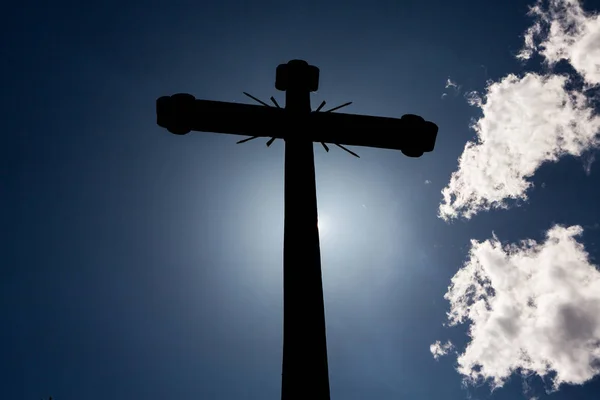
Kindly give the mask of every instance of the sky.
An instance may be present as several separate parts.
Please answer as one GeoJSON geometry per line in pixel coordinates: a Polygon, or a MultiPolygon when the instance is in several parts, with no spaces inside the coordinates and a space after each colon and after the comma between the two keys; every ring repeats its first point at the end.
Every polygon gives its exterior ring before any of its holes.
{"type": "Polygon", "coordinates": [[[274,399],[280,396],[282,330],[283,142],[277,139],[269,149],[260,139],[236,145],[240,137],[205,132],[176,137],[156,125],[155,99],[182,91],[203,99],[249,103],[242,91],[284,104],[284,95],[274,89],[275,67],[292,59],[304,59],[321,70],[319,91],[311,96],[314,108],[324,99],[331,106],[353,101],[343,112],[396,117],[413,112],[440,126],[435,151],[413,160],[396,151],[353,147],[360,160],[333,146],[328,154],[317,144],[315,152],[331,393],[331,399],[596,399],[600,390],[600,174],[596,157],[600,143],[600,2],[574,0],[487,2],[470,0],[281,2],[220,0],[212,2],[59,2],[20,2],[4,5],[0,39],[2,130],[0,196],[0,389],[8,399],[131,399],[148,397],[178,399],[274,399]]]}

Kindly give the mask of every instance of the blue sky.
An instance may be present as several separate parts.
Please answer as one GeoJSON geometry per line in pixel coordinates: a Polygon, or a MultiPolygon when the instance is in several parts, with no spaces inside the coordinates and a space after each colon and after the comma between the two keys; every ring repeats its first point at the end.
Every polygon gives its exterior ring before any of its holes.
{"type": "Polygon", "coordinates": [[[201,132],[178,138],[155,125],[155,99],[160,96],[186,91],[204,99],[248,102],[241,92],[284,100],[274,87],[275,66],[291,59],[303,58],[321,69],[320,91],[312,96],[313,106],[354,101],[344,112],[398,117],[413,112],[437,123],[440,129],[435,151],[415,160],[393,151],[353,148],[362,158],[315,146],[315,154],[332,399],[596,399],[600,332],[600,274],[597,269],[600,234],[600,180],[594,156],[598,147],[597,89],[600,79],[599,1],[558,0],[539,4],[538,12],[527,14],[534,2],[429,1],[223,2],[14,3],[4,8],[2,30],[2,178],[0,188],[3,262],[0,267],[0,385],[6,398],[26,400],[52,395],[56,400],[159,397],[178,399],[271,399],[280,397],[282,310],[283,145],[279,140],[269,148],[258,140],[235,146],[238,137],[201,132]]]}

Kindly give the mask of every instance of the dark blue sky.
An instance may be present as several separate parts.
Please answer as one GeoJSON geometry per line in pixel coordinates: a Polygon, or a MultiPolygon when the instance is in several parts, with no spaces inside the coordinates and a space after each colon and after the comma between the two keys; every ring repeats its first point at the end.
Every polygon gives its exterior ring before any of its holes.
{"type": "MultiPolygon", "coordinates": [[[[299,57],[321,68],[321,84],[312,104],[354,102],[345,112],[398,117],[413,112],[437,123],[440,129],[435,151],[415,160],[393,151],[354,148],[360,160],[334,147],[328,154],[315,145],[319,213],[323,223],[321,243],[327,324],[332,399],[524,399],[522,379],[516,376],[492,394],[487,386],[463,388],[452,357],[434,360],[428,346],[440,338],[450,338],[458,348],[467,342],[467,327],[444,328],[449,303],[443,298],[452,277],[465,261],[470,239],[485,240],[494,232],[504,240],[541,239],[553,223],[588,226],[600,223],[600,180],[596,163],[586,176],[581,160],[569,157],[541,168],[532,180],[538,185],[520,208],[482,213],[471,220],[447,223],[436,217],[442,189],[448,182],[466,142],[475,136],[468,124],[479,114],[461,95],[441,97],[448,76],[468,90],[484,90],[486,80],[540,68],[537,62],[524,65],[515,58],[531,20],[525,15],[530,2],[434,1],[222,2],[22,2],[4,6],[1,40],[2,121],[0,311],[0,388],[5,399],[36,399],[51,395],[57,400],[162,398],[179,399],[277,399],[280,395],[282,308],[283,142],[277,141],[268,149],[260,139],[236,146],[238,137],[201,132],[178,138],[155,125],[155,99],[160,96],[184,91],[204,99],[247,102],[242,90],[264,99],[273,95],[283,104],[283,95],[274,88],[275,66],[299,57]]],[[[596,380],[581,387],[564,386],[551,399],[596,399],[600,384],[596,380]]],[[[587,229],[582,240],[592,257],[598,258],[599,230],[587,229]]],[[[533,377],[529,382],[544,399],[541,379],[533,377]]],[[[600,9],[598,2],[585,2],[586,9],[600,9]]]]}

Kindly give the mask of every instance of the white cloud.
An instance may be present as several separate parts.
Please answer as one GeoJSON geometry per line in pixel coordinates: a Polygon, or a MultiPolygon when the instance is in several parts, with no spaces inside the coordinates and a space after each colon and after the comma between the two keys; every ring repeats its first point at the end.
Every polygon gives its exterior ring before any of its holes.
{"type": "MultiPolygon", "coordinates": [[[[456,96],[460,93],[461,89],[461,85],[460,85],[448,78],[445,85],[445,89],[451,89],[454,94],[454,96],[456,96]]],[[[443,93],[441,97],[443,99],[448,96],[448,93],[443,93]]]]}
{"type": "Polygon", "coordinates": [[[461,215],[468,219],[480,211],[495,208],[508,208],[507,199],[527,199],[526,191],[532,186],[528,180],[543,163],[556,161],[561,157],[568,154],[578,156],[598,144],[597,134],[600,129],[600,117],[593,114],[593,109],[584,95],[575,91],[569,91],[564,87],[569,78],[559,75],[544,76],[530,73],[521,78],[510,74],[502,80],[488,86],[484,99],[471,95],[471,104],[481,107],[483,115],[472,127],[477,133],[477,139],[467,143],[459,161],[458,170],[452,174],[450,182],[442,191],[443,199],[439,209],[440,216],[445,219],[455,218],[461,215]]]}
{"type": "MultiPolygon", "coordinates": [[[[584,152],[595,149],[599,145],[600,117],[594,113],[593,106],[581,91],[567,90],[565,86],[569,81],[568,77],[561,75],[542,75],[529,73],[521,77],[510,74],[497,82],[489,84],[484,95],[469,91],[465,96],[470,104],[481,109],[483,116],[472,125],[478,137],[467,143],[459,160],[458,170],[453,173],[449,183],[442,191],[443,199],[439,208],[439,216],[446,220],[459,217],[470,218],[478,212],[498,208],[508,208],[510,200],[525,200],[531,184],[529,180],[543,163],[557,161],[565,155],[581,156],[584,152]]],[[[550,0],[549,8],[544,9],[541,1],[531,8],[531,14],[537,19],[525,35],[525,47],[518,56],[526,60],[538,51],[551,65],[562,59],[568,60],[590,85],[600,83],[600,17],[587,15],[576,0],[550,0]]]]}
{"type": "Polygon", "coordinates": [[[525,45],[517,57],[523,59],[528,59],[538,52],[551,67],[562,59],[568,61],[573,67],[585,80],[590,85],[600,85],[600,15],[587,14],[582,8],[579,0],[551,0],[547,2],[539,0],[530,10],[530,14],[536,19],[534,23],[525,34],[525,45]]]}
{"type": "Polygon", "coordinates": [[[446,82],[445,88],[448,89],[448,88],[452,88],[456,91],[459,91],[461,87],[461,86],[457,84],[457,83],[453,81],[449,78],[448,78],[446,82]]]}
{"type": "Polygon", "coordinates": [[[469,105],[478,107],[482,108],[483,101],[480,95],[475,91],[468,91],[470,92],[466,92],[464,97],[469,105]]]}
{"type": "Polygon", "coordinates": [[[584,157],[583,162],[583,167],[585,172],[588,177],[591,173],[592,164],[595,162],[595,155],[596,154],[592,153],[584,157]]]}
{"type": "Polygon", "coordinates": [[[432,183],[431,180],[426,180],[425,179],[424,184],[428,185],[432,183]]]}
{"type": "Polygon", "coordinates": [[[440,341],[436,341],[434,344],[430,345],[430,351],[436,360],[440,357],[445,355],[454,348],[453,344],[449,341],[448,341],[444,344],[443,345],[440,341]]]}
{"type": "MultiPolygon", "coordinates": [[[[600,373],[600,271],[591,264],[583,247],[575,238],[584,231],[580,226],[555,226],[549,230],[543,243],[527,240],[517,244],[503,246],[496,237],[482,242],[472,241],[469,259],[453,278],[445,298],[450,302],[449,325],[468,323],[470,340],[463,353],[458,356],[457,370],[470,382],[490,381],[495,387],[500,387],[512,373],[519,372],[523,375],[535,374],[550,379],[555,390],[562,384],[583,384],[600,373]]],[[[431,348],[435,357],[440,346],[437,341],[431,348]]]]}

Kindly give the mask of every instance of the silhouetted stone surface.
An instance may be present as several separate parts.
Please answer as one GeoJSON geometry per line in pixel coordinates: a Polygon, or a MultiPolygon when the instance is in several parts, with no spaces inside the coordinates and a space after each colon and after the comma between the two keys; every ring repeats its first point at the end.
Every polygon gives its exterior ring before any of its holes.
{"type": "Polygon", "coordinates": [[[313,112],[310,103],[310,93],[318,89],[319,69],[302,60],[293,60],[277,66],[275,87],[287,95],[284,109],[271,96],[273,107],[247,93],[243,93],[262,105],[253,105],[201,100],[189,94],[178,94],[157,98],[157,124],[174,134],[184,135],[192,131],[213,132],[251,136],[237,143],[241,143],[261,137],[271,138],[267,143],[267,147],[277,138],[285,140],[285,214],[283,276],[284,294],[284,312],[282,382],[282,400],[330,400],[325,322],[317,212],[313,142],[320,142],[328,152],[327,143],[331,143],[358,157],[343,145],[364,146],[399,150],[409,157],[421,157],[423,153],[433,151],[438,130],[437,126],[419,116],[408,114],[399,119],[338,113],[334,111],[350,104],[350,102],[323,112],[324,102],[313,112]]]}

